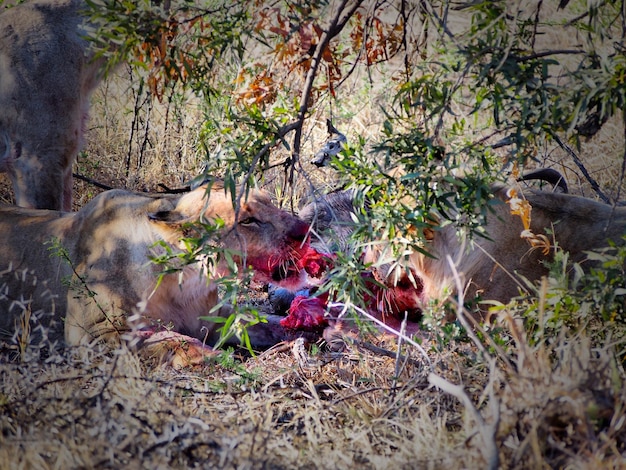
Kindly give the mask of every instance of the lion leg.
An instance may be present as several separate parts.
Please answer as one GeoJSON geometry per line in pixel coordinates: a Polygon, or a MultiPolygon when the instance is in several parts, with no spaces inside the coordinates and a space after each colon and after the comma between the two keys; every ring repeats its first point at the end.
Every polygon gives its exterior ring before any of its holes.
{"type": "Polygon", "coordinates": [[[62,208],[63,211],[69,212],[72,210],[73,192],[73,181],[72,170],[71,166],[65,169],[63,181],[62,208]]]}
{"type": "MultiPolygon", "coordinates": [[[[9,173],[15,195],[16,205],[27,208],[60,210],[64,208],[63,199],[65,180],[65,170],[60,167],[42,167],[42,157],[25,152],[15,162],[9,173]]],[[[51,158],[57,158],[53,155],[46,155],[51,158]]]]}
{"type": "Polygon", "coordinates": [[[136,349],[140,356],[161,363],[165,363],[177,369],[192,366],[204,364],[207,360],[218,355],[219,353],[196,338],[195,338],[172,331],[166,330],[157,331],[151,330],[138,330],[130,333],[132,339],[131,342],[136,349]]]}

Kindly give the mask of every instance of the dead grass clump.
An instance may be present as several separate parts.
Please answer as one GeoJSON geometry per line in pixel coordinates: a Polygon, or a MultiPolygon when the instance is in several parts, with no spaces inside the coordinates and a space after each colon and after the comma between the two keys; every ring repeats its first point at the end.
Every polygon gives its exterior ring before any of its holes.
{"type": "Polygon", "coordinates": [[[603,468],[617,468],[623,465],[626,448],[626,420],[623,364],[615,354],[623,350],[623,342],[616,344],[610,340],[597,343],[583,329],[574,335],[564,334],[554,342],[552,338],[532,347],[522,338],[517,338],[516,372],[507,376],[501,396],[503,413],[499,434],[502,440],[502,453],[512,468],[540,468],[547,465],[553,468],[594,468],[598,462],[604,462],[603,468]]]}
{"type": "Polygon", "coordinates": [[[49,290],[44,282],[39,279],[29,269],[12,269],[11,266],[4,271],[0,271],[0,310],[6,318],[0,317],[0,346],[5,348],[10,359],[24,362],[49,353],[60,348],[64,325],[55,314],[57,295],[49,290]],[[33,296],[37,296],[39,304],[45,306],[38,309],[32,308],[33,297],[25,296],[21,290],[12,291],[7,282],[10,278],[14,278],[11,282],[12,286],[22,284],[32,291],[31,286],[37,286],[33,296]],[[10,339],[10,343],[3,344],[1,339],[10,339]]]}
{"type": "Polygon", "coordinates": [[[395,365],[393,358],[376,356],[367,350],[350,349],[345,353],[320,353],[311,357],[308,370],[298,368],[290,351],[270,353],[242,362],[226,353],[221,362],[182,372],[142,363],[131,353],[122,350],[111,353],[88,349],[18,363],[5,354],[0,360],[3,380],[0,396],[3,417],[0,426],[0,460],[10,467],[103,467],[167,465],[177,469],[197,465],[224,468],[246,467],[255,468],[317,468],[328,465],[338,468],[377,468],[392,463],[408,468],[419,454],[420,461],[452,462],[460,456],[449,455],[449,445],[463,447],[459,438],[447,432],[447,414],[437,416],[420,395],[433,399],[437,394],[428,388],[424,373],[414,366],[403,369],[399,377],[393,378],[395,365]],[[434,432],[444,440],[435,446],[428,437],[434,432]]]}
{"type": "Polygon", "coordinates": [[[422,354],[410,346],[402,346],[406,362],[378,353],[369,344],[394,352],[395,342],[371,336],[339,353],[315,347],[302,350],[292,344],[248,359],[230,351],[206,365],[180,371],[141,361],[129,351],[76,350],[20,362],[2,350],[0,398],[0,465],[7,468],[144,467],[166,466],[172,468],[372,468],[485,468],[496,459],[502,468],[592,467],[595,462],[618,466],[626,454],[625,373],[616,353],[624,348],[609,339],[600,342],[582,328],[532,345],[519,330],[503,324],[502,329],[512,339],[495,353],[469,340],[451,340],[445,345],[424,341],[432,367],[425,364],[422,354]],[[431,373],[458,390],[432,385],[431,373]]]}
{"type": "MultiPolygon", "coordinates": [[[[626,375],[624,371],[624,325],[609,322],[601,327],[590,318],[529,340],[517,322],[503,321],[486,336],[449,338],[439,330],[419,338],[431,364],[413,347],[403,342],[402,352],[407,362],[396,356],[397,342],[381,337],[364,336],[339,353],[319,347],[302,348],[289,345],[250,358],[231,351],[204,365],[182,371],[141,360],[127,350],[105,351],[96,348],[57,352],[45,337],[17,336],[0,346],[0,468],[333,468],[344,469],[433,468],[485,468],[495,463],[510,469],[563,468],[623,468],[626,457],[626,375]]],[[[85,151],[79,158],[74,171],[111,187],[156,191],[161,183],[175,188],[199,173],[207,150],[197,144],[203,128],[202,113],[184,103],[146,104],[142,95],[133,89],[124,69],[104,83],[94,95],[85,151]]],[[[318,105],[305,131],[301,159],[304,170],[294,195],[307,195],[312,187],[334,190],[332,169],[313,169],[308,158],[326,138],[324,120],[330,116],[353,143],[362,135],[368,144],[376,140],[384,115],[381,110],[396,90],[377,76],[370,88],[363,84],[369,80],[355,76],[336,102],[318,105]]],[[[617,195],[624,146],[623,129],[615,117],[595,137],[581,146],[580,157],[607,194],[617,195]]],[[[539,162],[566,172],[572,192],[596,197],[569,157],[553,143],[539,152],[539,162]]],[[[291,191],[280,184],[285,171],[278,167],[265,175],[265,182],[284,205],[294,201],[291,191]]],[[[103,189],[77,180],[74,195],[77,209],[103,189]]],[[[7,175],[0,175],[0,202],[13,202],[7,175]]],[[[280,148],[272,156],[271,163],[279,163],[290,155],[280,148]]],[[[524,317],[511,307],[500,312],[522,322],[524,317]]],[[[255,296],[246,291],[240,298],[248,301],[255,296]]],[[[545,36],[550,43],[561,44],[561,39],[545,36]]],[[[218,146],[220,135],[211,137],[218,146]]]]}

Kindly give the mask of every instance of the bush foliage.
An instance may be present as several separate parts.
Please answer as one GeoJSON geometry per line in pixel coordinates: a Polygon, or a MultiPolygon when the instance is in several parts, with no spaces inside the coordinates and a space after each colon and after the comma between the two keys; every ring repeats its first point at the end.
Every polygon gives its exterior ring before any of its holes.
{"type": "MultiPolygon", "coordinates": [[[[170,167],[177,173],[220,176],[232,190],[241,181],[270,187],[279,203],[295,208],[308,197],[341,187],[355,189],[364,222],[354,235],[356,244],[387,241],[386,260],[402,260],[410,250],[422,250],[421,237],[435,210],[442,222],[472,232],[480,229],[490,206],[492,183],[515,178],[523,168],[550,164],[578,183],[580,192],[613,204],[619,201],[624,178],[625,16],[623,2],[566,0],[555,2],[363,0],[309,1],[85,0],[94,28],[88,33],[97,54],[108,56],[111,76],[129,69],[130,138],[124,133],[125,182],[130,188],[133,158],[138,169],[158,160],[157,179],[170,167]],[[329,116],[350,142],[327,170],[314,170],[307,160],[324,137],[318,131],[329,116]],[[622,133],[608,177],[599,178],[592,146],[614,124],[622,133]],[[166,109],[157,132],[151,120],[159,108],[166,109]],[[169,141],[174,130],[186,139],[184,145],[169,141]]],[[[594,255],[603,265],[586,274],[559,252],[546,279],[528,295],[494,307],[498,322],[466,329],[464,308],[449,304],[445,313],[457,315],[458,322],[443,324],[441,308],[425,313],[424,336],[405,343],[365,334],[345,352],[282,350],[245,360],[228,350],[216,361],[188,373],[145,365],[123,350],[108,355],[95,351],[44,357],[49,345],[29,343],[27,324],[13,347],[1,347],[0,455],[13,466],[74,466],[167,465],[178,468],[219,462],[222,468],[317,468],[324,454],[339,468],[423,467],[590,468],[621,466],[626,454],[624,345],[625,249],[614,247],[594,255]]],[[[358,309],[364,288],[360,274],[364,267],[357,250],[340,255],[332,286],[341,301],[358,309]]],[[[216,248],[207,241],[216,227],[204,226],[204,235],[188,239],[189,254],[168,254],[156,260],[170,270],[216,248]]],[[[225,279],[224,300],[243,307],[225,324],[262,321],[257,310],[238,297],[241,279],[225,279]]],[[[79,168],[96,173],[106,163],[89,149],[79,160],[79,168]]],[[[101,117],[106,133],[117,132],[113,116],[93,116],[92,122],[101,117]]],[[[114,140],[105,135],[103,149],[114,140]]]]}
{"type": "Polygon", "coordinates": [[[569,160],[559,162],[562,172],[574,167],[599,198],[611,203],[619,198],[624,169],[609,195],[591,175],[580,152],[611,118],[623,119],[624,90],[623,11],[619,2],[563,2],[558,6],[528,2],[487,1],[466,3],[393,1],[377,3],[357,1],[272,2],[201,2],[178,0],[156,3],[148,1],[89,0],[88,4],[95,27],[91,35],[98,54],[109,55],[111,65],[126,61],[134,66],[143,89],[156,100],[197,105],[202,113],[195,146],[196,162],[207,174],[222,176],[232,190],[239,181],[269,183],[285,204],[338,187],[353,187],[370,208],[362,214],[368,219],[354,237],[366,242],[385,240],[391,249],[388,258],[400,260],[411,250],[422,250],[421,239],[435,212],[441,221],[472,232],[480,229],[490,208],[491,183],[516,177],[523,168],[544,164],[548,155],[561,150],[569,160]],[[319,180],[306,162],[306,134],[322,115],[347,123],[356,117],[364,99],[375,114],[366,137],[349,132],[350,144],[332,164],[331,177],[319,180]]]}
{"type": "MultiPolygon", "coordinates": [[[[558,9],[544,3],[495,1],[466,3],[390,1],[377,4],[362,1],[266,2],[197,2],[178,0],[165,2],[102,0],[88,2],[95,27],[92,35],[99,54],[110,55],[112,65],[126,60],[138,69],[147,93],[161,101],[194,95],[201,103],[203,125],[198,137],[198,161],[206,161],[206,171],[233,180],[263,180],[271,168],[283,168],[282,194],[293,193],[296,182],[308,181],[310,186],[297,191],[316,189],[302,149],[310,121],[321,114],[347,121],[356,114],[354,103],[382,82],[384,89],[375,104],[379,126],[367,140],[352,135],[352,146],[336,164],[337,181],[358,188],[382,207],[372,215],[383,219],[388,238],[407,221],[422,224],[433,207],[450,220],[472,227],[479,223],[492,181],[505,179],[518,169],[537,162],[539,150],[564,149],[581,170],[585,169],[579,155],[581,141],[594,136],[613,115],[621,116],[625,93],[622,14],[619,2],[589,3],[571,2],[558,9]]],[[[611,202],[619,195],[606,195],[596,182],[597,195],[611,202]]]]}

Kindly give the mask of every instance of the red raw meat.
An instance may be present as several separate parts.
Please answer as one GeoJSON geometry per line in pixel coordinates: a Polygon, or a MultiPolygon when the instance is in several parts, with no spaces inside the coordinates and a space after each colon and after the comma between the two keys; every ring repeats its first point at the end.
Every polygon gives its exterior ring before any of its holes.
{"type": "Polygon", "coordinates": [[[328,298],[327,294],[323,294],[318,297],[296,296],[290,305],[288,316],[280,320],[280,324],[285,328],[300,329],[298,328],[310,329],[314,329],[323,327],[327,325],[327,321],[325,315],[328,298]]]}
{"type": "Polygon", "coordinates": [[[333,267],[335,255],[319,252],[312,247],[309,246],[307,250],[298,262],[298,267],[305,270],[311,277],[320,278],[325,272],[333,267]]]}

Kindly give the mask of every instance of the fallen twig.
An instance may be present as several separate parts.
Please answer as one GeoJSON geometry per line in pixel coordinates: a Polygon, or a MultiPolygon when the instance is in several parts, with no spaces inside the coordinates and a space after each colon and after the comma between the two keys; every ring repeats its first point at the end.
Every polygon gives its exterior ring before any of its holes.
{"type": "MultiPolygon", "coordinates": [[[[498,401],[493,394],[493,387],[490,383],[491,388],[489,392],[490,396],[490,402],[494,408],[494,421],[490,424],[485,423],[484,419],[474,406],[471,400],[461,386],[455,385],[436,374],[431,372],[428,377],[429,383],[434,386],[451,395],[458,399],[464,406],[478,426],[478,430],[482,438],[484,445],[480,450],[488,465],[487,468],[494,470],[498,468],[499,464],[499,455],[495,437],[499,423],[499,405],[498,401]]],[[[492,367],[496,364],[491,360],[492,367]]]]}
{"type": "Polygon", "coordinates": [[[101,183],[95,180],[77,173],[72,173],[73,177],[75,178],[86,182],[101,189],[108,190],[114,189],[114,188],[103,183],[101,183]]]}

